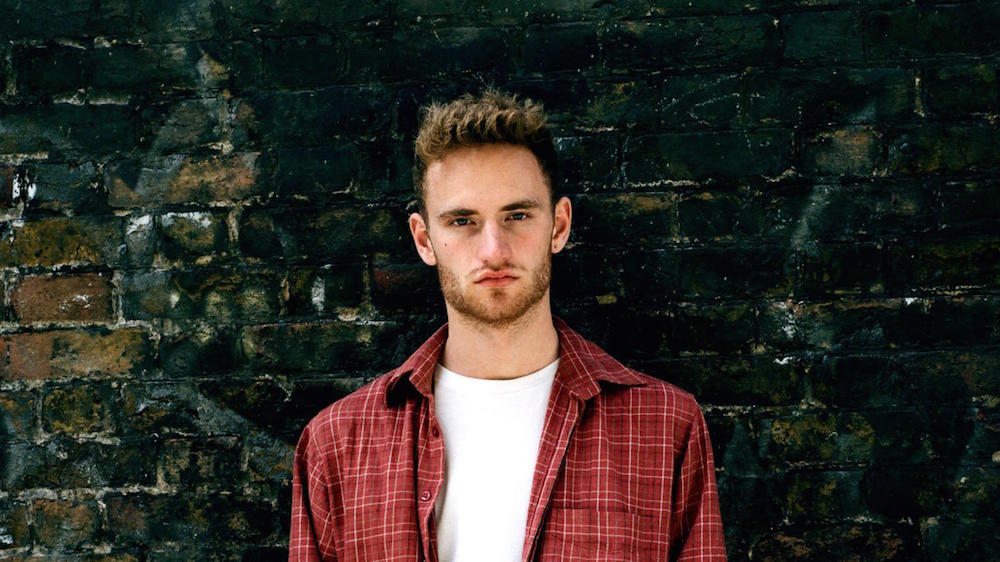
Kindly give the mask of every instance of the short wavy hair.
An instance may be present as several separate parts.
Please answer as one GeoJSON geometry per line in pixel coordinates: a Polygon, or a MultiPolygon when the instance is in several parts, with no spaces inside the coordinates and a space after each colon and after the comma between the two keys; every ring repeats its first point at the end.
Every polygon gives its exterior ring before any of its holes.
{"type": "Polygon", "coordinates": [[[421,108],[420,126],[415,142],[415,157],[413,171],[414,187],[420,213],[425,214],[425,174],[428,166],[456,149],[491,144],[508,144],[526,147],[534,154],[546,179],[551,199],[555,203],[557,180],[557,158],[552,133],[548,125],[542,104],[529,99],[519,100],[515,96],[489,88],[478,95],[468,94],[446,104],[432,103],[421,108]]]}

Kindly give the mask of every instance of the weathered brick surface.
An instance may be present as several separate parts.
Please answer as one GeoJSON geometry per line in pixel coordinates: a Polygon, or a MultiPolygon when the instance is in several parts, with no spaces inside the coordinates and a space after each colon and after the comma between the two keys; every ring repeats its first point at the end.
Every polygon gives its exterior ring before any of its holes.
{"type": "Polygon", "coordinates": [[[470,2],[414,0],[388,2],[68,0],[39,3],[13,0],[0,3],[0,285],[0,560],[284,560],[292,450],[302,425],[323,407],[401,361],[445,318],[436,274],[415,257],[405,223],[418,107],[493,83],[544,102],[557,136],[563,191],[574,200],[574,230],[568,250],[554,258],[553,299],[556,312],[623,361],[695,393],[705,408],[716,459],[730,560],[996,560],[1000,471],[1000,201],[999,3],[791,0],[470,2]]]}

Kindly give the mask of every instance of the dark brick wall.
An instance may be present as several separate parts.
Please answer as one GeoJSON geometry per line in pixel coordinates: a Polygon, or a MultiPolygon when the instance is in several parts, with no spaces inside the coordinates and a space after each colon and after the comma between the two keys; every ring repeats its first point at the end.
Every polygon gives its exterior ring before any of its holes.
{"type": "Polygon", "coordinates": [[[299,429],[320,408],[401,361],[443,318],[435,275],[416,258],[404,226],[417,107],[491,82],[544,101],[555,124],[576,220],[569,250],[555,259],[556,311],[625,362],[697,393],[710,423],[732,560],[1000,560],[1000,175],[1000,3],[806,0],[545,2],[242,0],[0,0],[0,278],[4,291],[0,334],[0,558],[15,560],[281,560],[287,533],[291,452],[299,429]]]}

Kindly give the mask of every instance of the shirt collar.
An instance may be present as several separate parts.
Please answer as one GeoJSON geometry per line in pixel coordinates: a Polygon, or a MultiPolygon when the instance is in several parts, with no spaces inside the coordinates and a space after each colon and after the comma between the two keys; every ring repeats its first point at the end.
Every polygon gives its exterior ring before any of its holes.
{"type": "MultiPolygon", "coordinates": [[[[645,381],[642,376],[626,367],[572,329],[560,318],[554,316],[553,321],[559,337],[559,363],[555,377],[556,382],[565,386],[572,395],[582,400],[590,399],[601,391],[600,382],[631,386],[645,385],[645,381]]],[[[447,339],[447,324],[444,324],[401,365],[387,374],[386,397],[387,403],[392,403],[391,397],[396,393],[401,381],[407,380],[412,388],[429,399],[432,395],[434,369],[447,339]]]]}

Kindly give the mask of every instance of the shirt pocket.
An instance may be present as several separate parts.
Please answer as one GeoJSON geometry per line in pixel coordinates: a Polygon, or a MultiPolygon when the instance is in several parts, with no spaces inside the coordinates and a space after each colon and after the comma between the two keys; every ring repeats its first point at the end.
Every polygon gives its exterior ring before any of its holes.
{"type": "Polygon", "coordinates": [[[540,562],[558,561],[631,561],[652,560],[651,544],[642,535],[651,533],[655,525],[653,518],[623,511],[617,511],[552,507],[549,512],[547,520],[540,537],[536,560],[540,562]]]}

